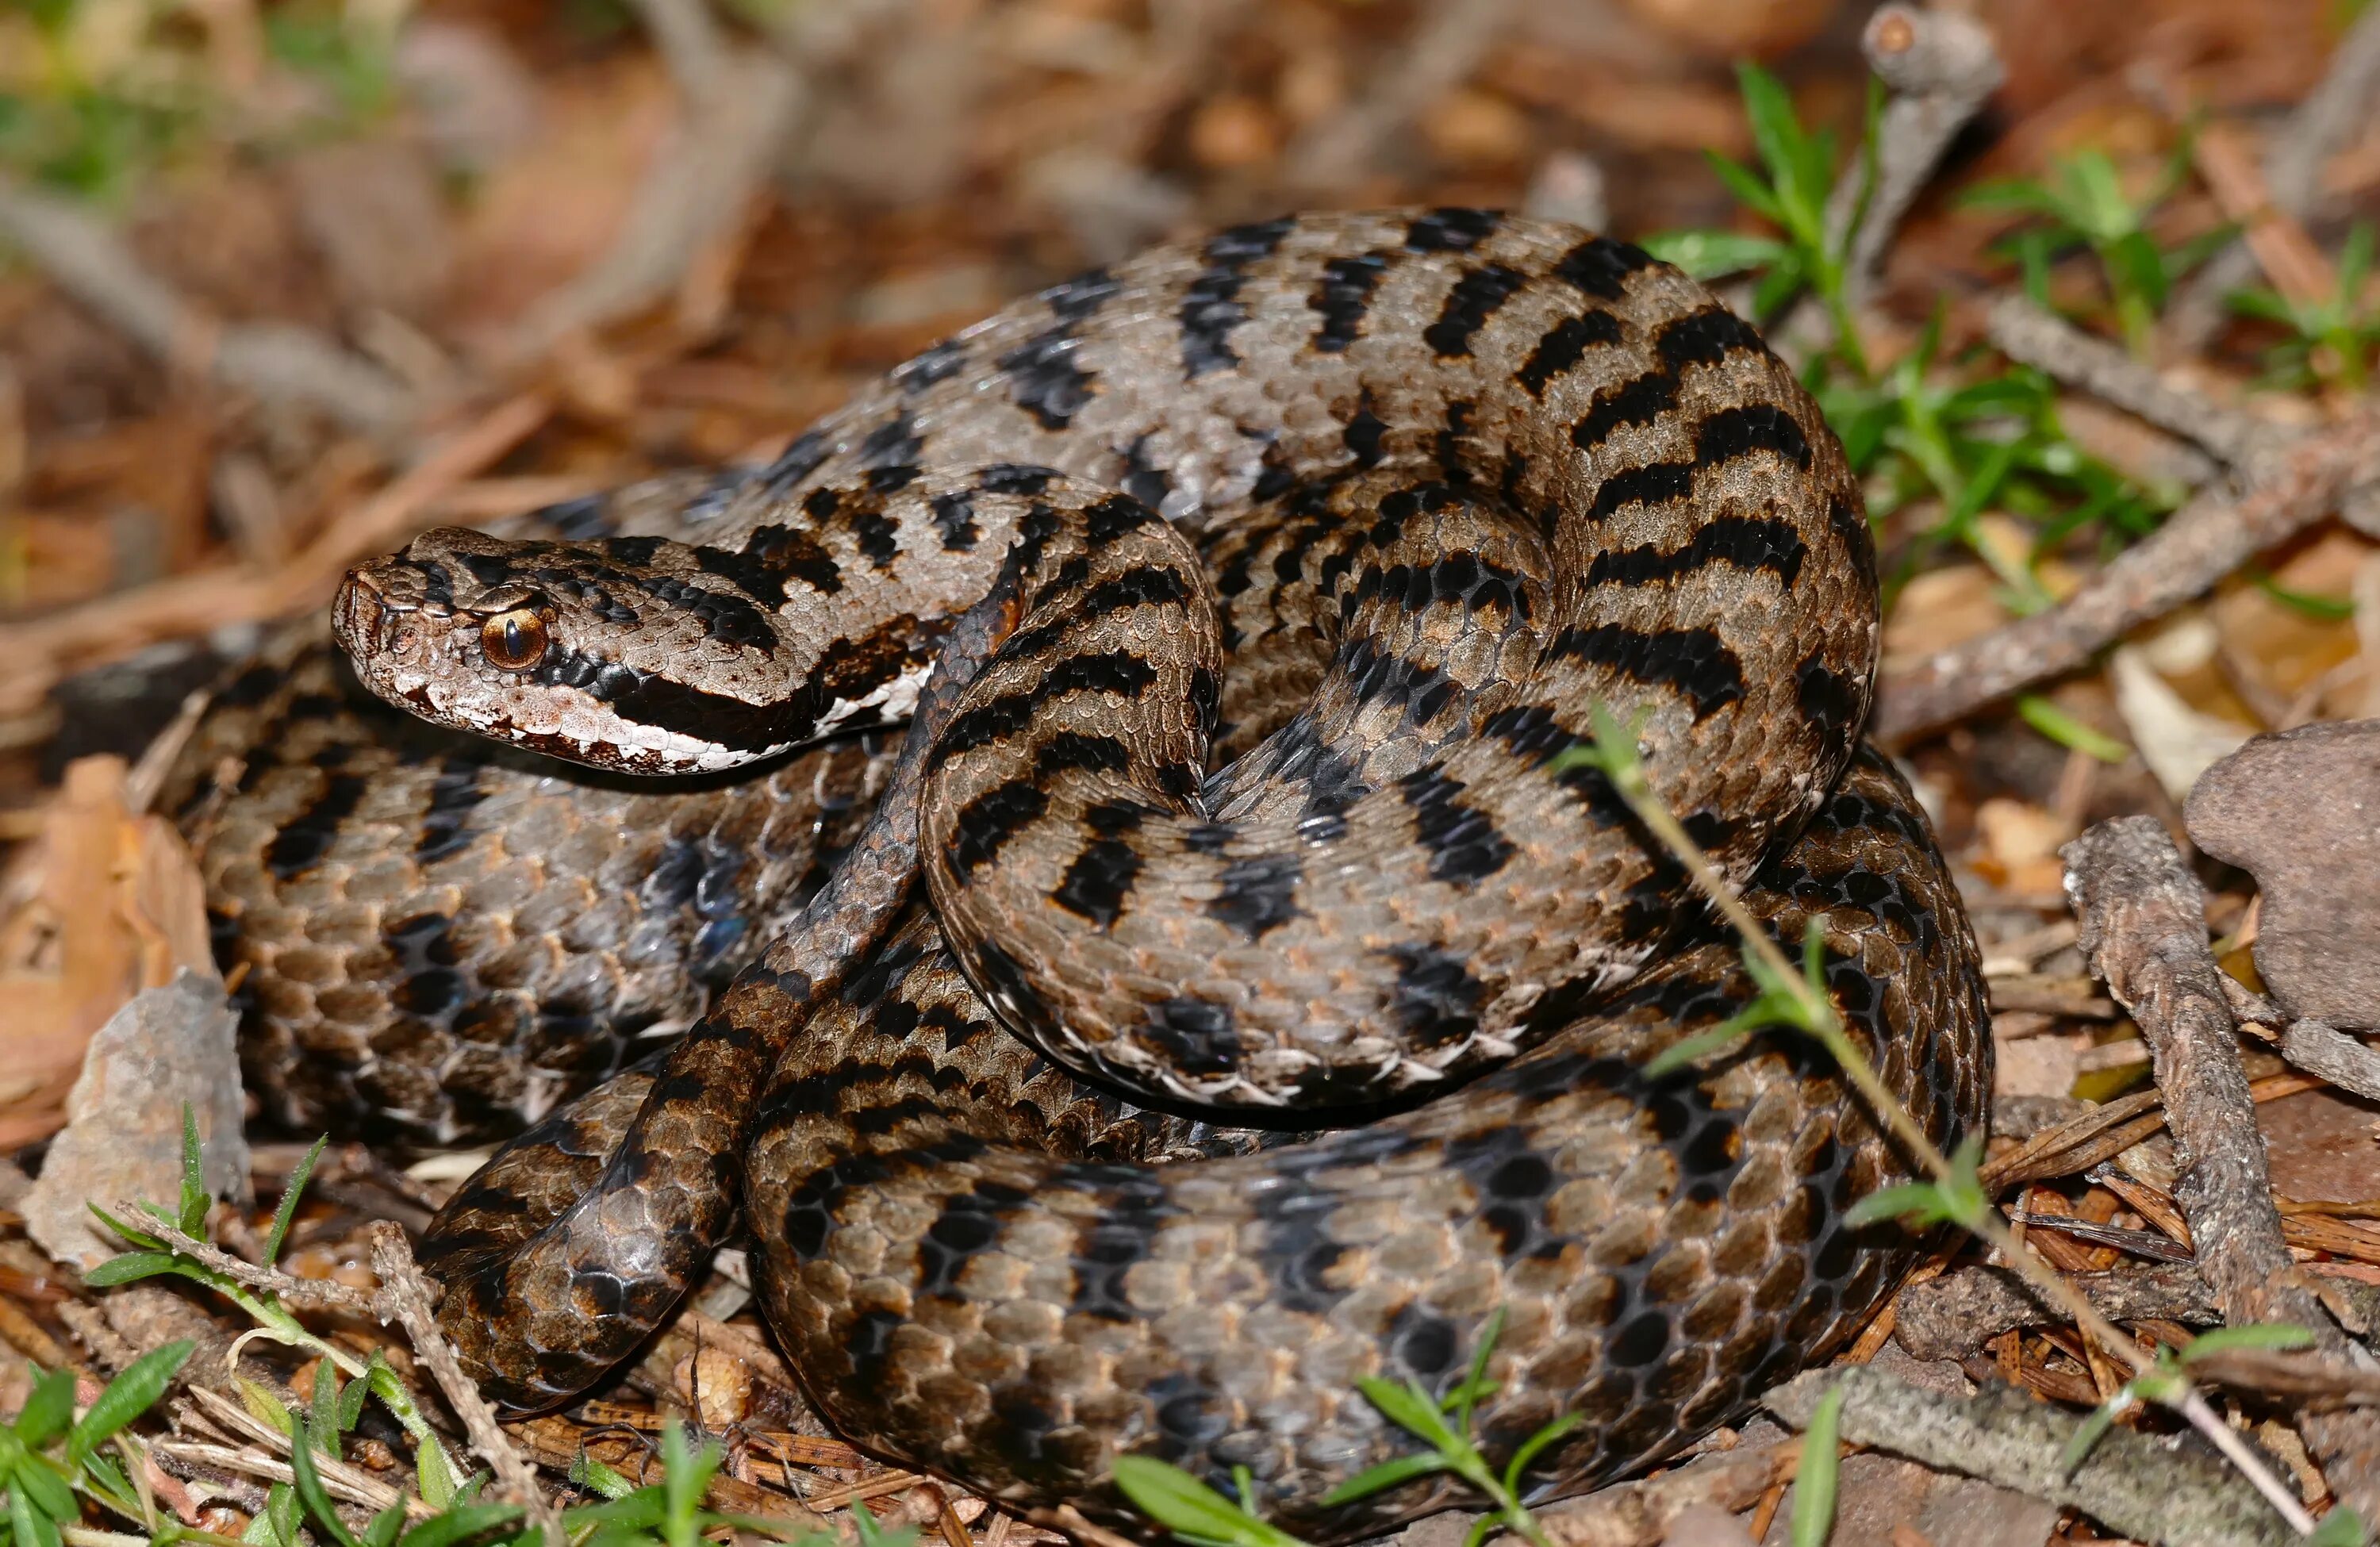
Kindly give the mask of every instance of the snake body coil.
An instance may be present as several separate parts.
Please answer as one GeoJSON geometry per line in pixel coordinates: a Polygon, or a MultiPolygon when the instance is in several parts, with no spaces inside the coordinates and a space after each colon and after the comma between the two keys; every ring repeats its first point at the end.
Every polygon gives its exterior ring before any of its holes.
{"type": "Polygon", "coordinates": [[[843,730],[916,717],[883,804],[833,879],[655,1070],[619,1080],[532,1129],[456,1195],[424,1242],[459,1349],[507,1403],[552,1406],[635,1346],[744,1206],[772,1322],[821,1408],[849,1437],[1018,1504],[1066,1503],[1124,1524],[1109,1465],[1139,1451],[1215,1478],[1248,1467],[1264,1513],[1325,1540],[1360,1535],[1443,1500],[1428,1480],[1353,1504],[1324,1496],[1410,1444],[1354,1391],[1366,1374],[1451,1384],[1492,1313],[1504,1318],[1478,1422],[1491,1456],[1566,1412],[1586,1420],[1528,1468],[1537,1493],[1572,1490],[1668,1453],[1843,1336],[1891,1285],[1906,1247],[1843,1225],[1847,1204],[1900,1170],[1821,1054],[1770,1040],[1657,1080],[1642,1063],[1754,997],[1733,949],[1598,774],[1567,757],[1600,704],[1634,726],[1653,787],[1782,939],[1820,919],[1836,1002],[1896,1091],[1946,1144],[1981,1121],[1989,1048],[1968,928],[1905,786],[1858,743],[1878,634],[1873,556],[1855,487],[1816,409],[1754,332],[1687,279],[1621,243],[1477,211],[1447,210],[1272,221],[1059,285],[911,360],[760,469],[574,512],[577,542],[521,543],[440,530],[350,577],[335,623],[368,688],[443,724],[630,773],[721,770],[843,730]]]}

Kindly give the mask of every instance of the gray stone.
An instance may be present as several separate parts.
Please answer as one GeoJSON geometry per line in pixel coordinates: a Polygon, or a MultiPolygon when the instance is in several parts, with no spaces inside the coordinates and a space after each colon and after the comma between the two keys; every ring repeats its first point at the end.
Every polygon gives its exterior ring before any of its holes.
{"type": "Polygon", "coordinates": [[[2252,872],[2263,895],[2254,957],[2270,993],[2292,1013],[2344,1029],[2380,1028],[2380,720],[2316,724],[2253,740],[2207,771],[2189,795],[2184,815],[2192,838],[2204,852],[2252,872]]]}

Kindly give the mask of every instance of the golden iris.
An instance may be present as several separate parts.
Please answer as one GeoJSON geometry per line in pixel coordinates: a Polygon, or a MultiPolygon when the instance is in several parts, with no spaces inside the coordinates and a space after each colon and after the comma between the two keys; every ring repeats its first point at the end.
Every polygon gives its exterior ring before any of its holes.
{"type": "Polygon", "coordinates": [[[484,654],[494,666],[510,671],[525,671],[537,665],[546,652],[550,641],[545,620],[532,608],[516,608],[488,618],[481,627],[481,642],[484,654]]]}

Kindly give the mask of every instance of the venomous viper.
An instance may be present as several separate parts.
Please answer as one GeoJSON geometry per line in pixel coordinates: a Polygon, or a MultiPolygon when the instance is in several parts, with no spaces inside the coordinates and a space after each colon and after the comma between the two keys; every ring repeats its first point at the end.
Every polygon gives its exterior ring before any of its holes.
{"type": "MultiPolygon", "coordinates": [[[[1366,1374],[1455,1383],[1492,1315],[1503,1317],[1477,1421],[1491,1456],[1564,1413],[1585,1420],[1527,1468],[1534,1497],[1572,1491],[1671,1452],[1856,1327],[1908,1263],[1906,1238],[1844,1225],[1846,1205],[1902,1170],[1821,1053],[1773,1037],[1657,1079],[1644,1061],[1754,997],[1737,952],[1599,774],[1565,758],[1599,702],[1633,720],[1654,787],[1781,939],[1819,921],[1835,1002],[1895,1091],[1946,1146],[1982,1121],[1989,1047],[1972,937],[1921,814],[1890,765],[1859,747],[1879,632],[1873,554],[1855,485],[1814,405],[1752,330],[1675,271],[1619,242],[1480,211],[1442,210],[1283,220],[1240,227],[1063,283],[917,357],[759,469],[653,483],[548,514],[546,541],[439,530],[350,576],[334,615],[358,677],[379,696],[442,725],[630,774],[722,771],[859,727],[914,720],[899,761],[808,751],[773,774],[858,809],[861,781],[890,781],[865,830],[784,841],[762,905],[713,899],[749,961],[673,1049],[531,1127],[448,1203],[424,1244],[459,1351],[504,1402],[554,1406],[633,1349],[743,1211],[770,1319],[822,1412],[849,1438],[1014,1504],[1067,1503],[1132,1529],[1110,1463],[1136,1451],[1217,1479],[1245,1466],[1261,1512],[1323,1541],[1354,1538],[1448,1501],[1442,1478],[1344,1504],[1330,1490],[1412,1444],[1354,1390],[1366,1374]],[[817,888],[763,952],[754,920],[817,888]],[[791,875],[850,842],[824,886],[791,875]]],[[[513,877],[430,906],[398,960],[416,1029],[368,1053],[388,1064],[438,1036],[478,1047],[503,1097],[459,1108],[468,1060],[390,1076],[416,1133],[547,1099],[503,1054],[524,1045],[516,991],[570,928],[513,877]]],[[[343,854],[342,900],[373,897],[354,817],[466,766],[481,798],[500,758],[419,752],[382,764],[318,747],[265,760],[353,781],[300,823],[248,819],[282,858],[224,859],[232,924],[285,923],[308,869],[343,854]]],[[[509,857],[532,853],[545,804],[620,820],[621,789],[512,771],[509,857]]],[[[280,988],[281,1047],[303,1040],[314,1001],[280,988]]],[[[646,943],[690,983],[683,923],[646,943]]],[[[609,936],[582,956],[638,961],[609,936]]],[[[646,887],[617,867],[593,891],[646,887]]]]}

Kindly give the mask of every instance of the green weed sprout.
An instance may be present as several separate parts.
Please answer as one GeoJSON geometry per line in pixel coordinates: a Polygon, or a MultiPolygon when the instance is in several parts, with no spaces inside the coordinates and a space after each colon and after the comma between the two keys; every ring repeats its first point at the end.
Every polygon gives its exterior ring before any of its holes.
{"type": "Polygon", "coordinates": [[[2363,221],[2351,226],[2338,259],[2335,286],[2329,295],[2312,301],[2292,300],[2265,286],[2232,292],[2227,298],[2231,309],[2239,314],[2277,324],[2290,335],[2268,357],[2267,381],[2273,385],[2296,389],[2320,384],[2360,395],[2370,385],[2370,353],[2380,337],[2380,311],[2365,297],[2375,247],[2374,226],[2363,221]]]}

